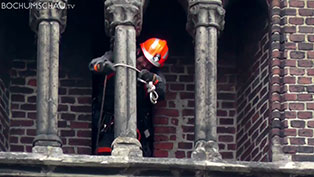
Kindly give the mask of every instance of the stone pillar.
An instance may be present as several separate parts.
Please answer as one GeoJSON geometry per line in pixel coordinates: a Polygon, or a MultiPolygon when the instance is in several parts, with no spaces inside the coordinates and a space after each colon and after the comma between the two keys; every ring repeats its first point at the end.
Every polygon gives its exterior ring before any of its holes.
{"type": "MultiPolygon", "coordinates": [[[[116,67],[115,86],[115,122],[114,127],[115,139],[112,145],[113,148],[112,155],[119,156],[142,156],[141,145],[137,138],[136,127],[137,129],[137,114],[136,91],[136,86],[137,82],[136,75],[136,71],[132,69],[124,67],[116,67]]],[[[113,53],[115,63],[122,63],[136,67],[136,37],[141,31],[144,0],[122,0],[118,1],[108,0],[105,3],[105,25],[107,34],[113,38],[114,44],[114,49],[113,53]]]]}
{"type": "Polygon", "coordinates": [[[217,82],[217,46],[218,34],[224,25],[224,16],[225,12],[222,6],[221,0],[189,0],[187,29],[194,38],[195,42],[195,117],[195,147],[192,154],[192,158],[203,160],[220,160],[221,156],[218,151],[217,134],[217,118],[216,114],[217,90],[216,86],[217,82]]]}
{"type": "Polygon", "coordinates": [[[66,10],[67,0],[35,0],[31,3],[46,3],[48,8],[32,8],[30,11],[30,25],[32,30],[37,33],[38,38],[37,43],[37,120],[37,135],[34,140],[33,145],[34,145],[33,152],[48,152],[44,149],[52,149],[47,146],[56,147],[53,152],[62,152],[61,148],[62,144],[60,137],[58,135],[58,125],[57,127],[58,119],[58,89],[59,75],[58,77],[59,69],[59,46],[60,34],[65,30],[66,22],[66,10]]]}

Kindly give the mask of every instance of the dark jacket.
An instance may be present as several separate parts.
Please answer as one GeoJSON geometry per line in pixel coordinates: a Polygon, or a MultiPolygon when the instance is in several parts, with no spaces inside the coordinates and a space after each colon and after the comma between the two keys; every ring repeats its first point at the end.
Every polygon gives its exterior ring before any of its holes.
{"type": "MultiPolygon", "coordinates": [[[[150,100],[145,84],[141,82],[137,82],[137,127],[141,135],[140,141],[142,145],[144,156],[152,156],[153,150],[153,141],[154,133],[153,129],[152,112],[153,105],[150,100]]],[[[106,129],[99,133],[99,147],[103,146],[110,147],[111,144],[114,138],[114,131],[113,133],[114,125],[112,124],[114,117],[114,80],[115,76],[113,71],[112,73],[107,73],[107,80],[105,98],[103,109],[103,115],[102,119],[106,125],[106,129]]],[[[93,100],[93,113],[92,130],[93,134],[92,141],[92,149],[94,153],[96,144],[96,140],[98,129],[98,123],[99,121],[103,89],[105,84],[102,82],[94,86],[98,87],[98,93],[95,94],[93,100]]],[[[158,79],[158,83],[155,85],[157,94],[159,95],[158,101],[163,100],[165,96],[165,91],[166,87],[165,80],[161,73],[156,69],[158,68],[153,68],[150,72],[157,74],[158,79]]],[[[99,60],[106,60],[113,61],[112,56],[112,52],[107,52],[100,58],[96,58],[99,60]]],[[[101,129],[103,129],[104,125],[101,125],[101,129]]]]}

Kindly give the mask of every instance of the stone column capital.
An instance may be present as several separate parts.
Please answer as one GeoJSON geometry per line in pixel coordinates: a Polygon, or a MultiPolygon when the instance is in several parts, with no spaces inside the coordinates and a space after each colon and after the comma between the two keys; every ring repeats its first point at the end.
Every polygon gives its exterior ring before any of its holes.
{"type": "Polygon", "coordinates": [[[29,15],[30,21],[30,26],[33,31],[36,32],[38,31],[38,27],[40,23],[40,22],[45,21],[52,22],[50,21],[55,21],[59,23],[60,27],[60,33],[64,32],[66,27],[67,11],[67,0],[30,0],[30,3],[32,7],[30,11],[30,17],[29,15]]]}
{"type": "Polygon", "coordinates": [[[142,26],[143,13],[143,9],[144,1],[146,0],[106,0],[105,3],[105,29],[108,36],[113,36],[115,31],[115,27],[118,25],[130,25],[135,27],[137,37],[140,34],[142,26]]]}
{"type": "Polygon", "coordinates": [[[218,31],[222,31],[223,30],[225,21],[224,20],[225,14],[225,10],[223,9],[221,0],[189,0],[188,3],[188,12],[187,27],[186,27],[188,32],[194,37],[195,29],[201,26],[208,27],[215,27],[218,31]]]}

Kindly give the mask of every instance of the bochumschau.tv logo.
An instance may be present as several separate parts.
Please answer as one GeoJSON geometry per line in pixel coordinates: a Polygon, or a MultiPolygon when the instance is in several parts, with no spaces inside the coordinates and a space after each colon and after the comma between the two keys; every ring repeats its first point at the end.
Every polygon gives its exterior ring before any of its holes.
{"type": "Polygon", "coordinates": [[[0,8],[4,10],[6,9],[9,10],[15,10],[28,9],[32,9],[34,8],[39,10],[44,9],[74,9],[75,5],[76,4],[66,4],[62,2],[30,2],[26,3],[16,2],[1,2],[1,4],[0,8]]]}

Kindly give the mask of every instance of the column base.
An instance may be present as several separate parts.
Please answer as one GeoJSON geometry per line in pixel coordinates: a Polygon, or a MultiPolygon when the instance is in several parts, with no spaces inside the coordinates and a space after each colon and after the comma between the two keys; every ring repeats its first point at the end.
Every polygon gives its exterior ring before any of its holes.
{"type": "Polygon", "coordinates": [[[62,146],[62,142],[59,136],[55,135],[51,135],[41,134],[36,136],[33,142],[33,146],[45,146],[60,147],[62,146]]]}
{"type": "Polygon", "coordinates": [[[112,154],[110,155],[117,156],[122,156],[143,157],[143,153],[141,149],[141,145],[139,141],[135,138],[129,137],[118,137],[113,141],[112,146],[113,147],[112,154]]]}
{"type": "Polygon", "coordinates": [[[194,149],[191,156],[192,156],[193,159],[200,160],[218,161],[222,161],[222,158],[219,152],[218,143],[214,141],[210,140],[208,141],[200,140],[198,141],[197,141],[194,149]]]}
{"type": "Polygon", "coordinates": [[[37,153],[44,154],[48,156],[52,156],[61,155],[63,154],[63,151],[61,147],[45,146],[34,146],[32,149],[32,153],[37,153]]]}

